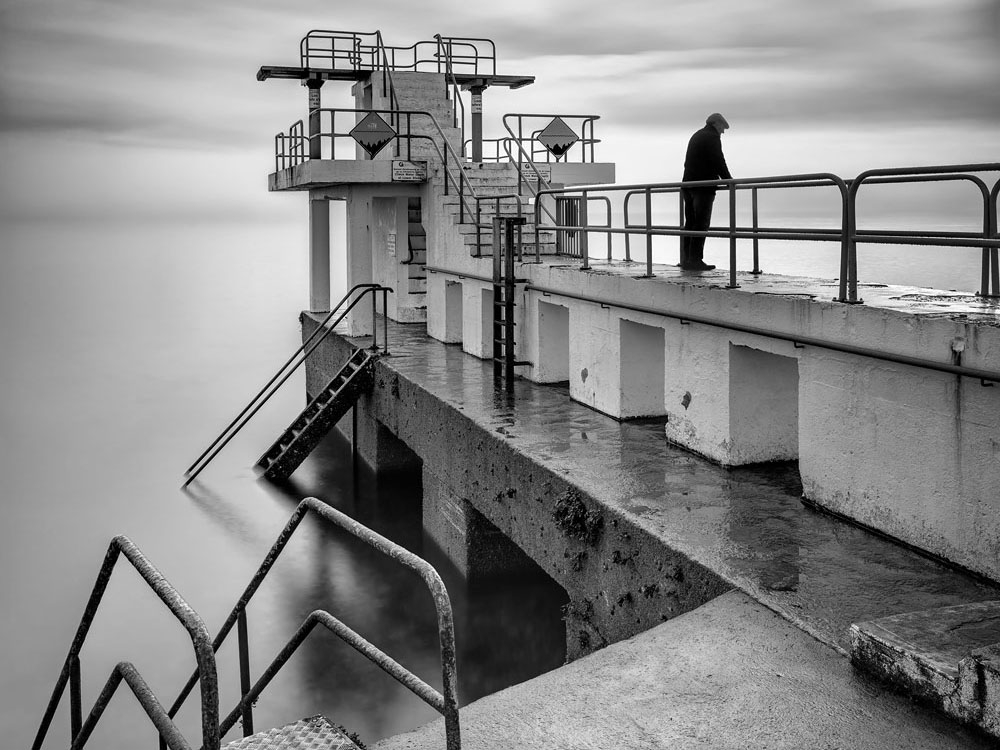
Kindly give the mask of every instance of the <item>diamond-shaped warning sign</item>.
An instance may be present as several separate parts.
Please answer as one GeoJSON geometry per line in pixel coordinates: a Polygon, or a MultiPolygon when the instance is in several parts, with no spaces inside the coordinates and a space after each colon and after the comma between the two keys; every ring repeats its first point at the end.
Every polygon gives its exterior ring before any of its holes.
{"type": "Polygon", "coordinates": [[[388,144],[398,133],[382,118],[374,112],[369,112],[349,133],[365,150],[372,158],[388,144]]]}
{"type": "Polygon", "coordinates": [[[562,156],[579,138],[576,133],[557,115],[537,136],[537,140],[557,158],[562,156]]]}

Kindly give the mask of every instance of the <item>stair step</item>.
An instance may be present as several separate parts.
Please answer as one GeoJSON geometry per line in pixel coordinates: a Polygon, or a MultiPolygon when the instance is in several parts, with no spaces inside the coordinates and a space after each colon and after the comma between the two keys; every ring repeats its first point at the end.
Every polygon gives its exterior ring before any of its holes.
{"type": "Polygon", "coordinates": [[[851,624],[851,660],[858,668],[877,675],[920,702],[928,704],[960,720],[977,724],[995,737],[1000,735],[1000,601],[986,601],[889,616],[873,621],[851,624]]]}
{"type": "Polygon", "coordinates": [[[315,716],[276,728],[267,730],[223,745],[222,750],[359,750],[359,746],[339,727],[333,724],[323,716],[315,716]]]}

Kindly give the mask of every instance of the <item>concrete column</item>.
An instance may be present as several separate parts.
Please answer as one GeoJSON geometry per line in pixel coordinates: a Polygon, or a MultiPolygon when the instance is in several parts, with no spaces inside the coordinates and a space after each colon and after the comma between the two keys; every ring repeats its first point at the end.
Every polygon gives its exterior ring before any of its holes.
{"type": "Polygon", "coordinates": [[[311,79],[306,82],[308,93],[308,113],[309,155],[310,159],[321,159],[321,140],[319,136],[320,128],[320,115],[318,111],[321,106],[321,94],[320,90],[323,84],[322,80],[311,79]]]}
{"type": "Polygon", "coordinates": [[[330,212],[329,199],[310,196],[309,205],[309,239],[310,243],[309,262],[309,310],[313,312],[324,312],[330,310],[330,212]]]}
{"type": "Polygon", "coordinates": [[[471,101],[472,156],[472,162],[482,162],[482,136],[483,132],[482,125],[482,96],[485,86],[474,86],[470,88],[472,96],[471,101]]]}
{"type": "MultiPolygon", "coordinates": [[[[347,281],[345,286],[349,289],[360,283],[370,283],[374,281],[372,256],[373,250],[371,224],[372,199],[369,190],[352,188],[348,192],[346,211],[347,234],[346,251],[347,281]]],[[[348,336],[364,336],[371,335],[373,328],[373,314],[369,297],[355,307],[347,318],[348,336]]]]}

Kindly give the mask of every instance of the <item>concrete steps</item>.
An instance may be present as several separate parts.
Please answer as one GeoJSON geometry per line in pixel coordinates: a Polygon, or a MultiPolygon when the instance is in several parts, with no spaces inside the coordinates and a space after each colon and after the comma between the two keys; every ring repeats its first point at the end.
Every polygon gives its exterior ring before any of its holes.
{"type": "Polygon", "coordinates": [[[918,701],[929,705],[963,722],[977,726],[1000,739],[1000,601],[987,601],[900,614],[851,625],[851,660],[859,669],[877,676],[918,701]]]}

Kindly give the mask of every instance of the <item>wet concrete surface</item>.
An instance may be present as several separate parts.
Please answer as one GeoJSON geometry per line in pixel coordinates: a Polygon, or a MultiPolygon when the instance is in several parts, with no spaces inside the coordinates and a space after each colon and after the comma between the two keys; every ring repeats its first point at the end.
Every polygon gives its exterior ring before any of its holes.
{"type": "MultiPolygon", "coordinates": [[[[939,317],[1000,327],[1000,299],[983,297],[968,293],[909,286],[858,283],[858,297],[868,307],[899,311],[923,317],[939,317]]],[[[747,272],[737,271],[737,283],[743,292],[830,301],[840,296],[838,280],[762,273],[758,275],[747,272]]],[[[665,283],[682,282],[689,285],[712,287],[727,287],[730,281],[728,268],[709,271],[684,271],[675,265],[653,264],[653,277],[665,283]]],[[[645,263],[614,261],[592,263],[591,273],[635,277],[643,277],[646,269],[645,263]]],[[[579,264],[567,264],[563,258],[557,262],[545,261],[548,265],[579,268],[579,264]]]]}
{"type": "MultiPolygon", "coordinates": [[[[925,709],[854,670],[847,661],[745,595],[733,590],[690,612],[533,679],[463,707],[461,715],[462,745],[469,750],[501,748],[644,748],[760,748],[797,750],[803,748],[867,750],[943,750],[996,747],[994,740],[925,709]]],[[[420,750],[443,747],[444,725],[440,719],[417,730],[378,742],[376,750],[420,750]]]]}
{"type": "Polygon", "coordinates": [[[495,387],[490,364],[428,337],[422,325],[389,325],[390,356],[383,363],[491,433],[501,436],[510,447],[567,479],[615,513],[623,515],[674,551],[689,557],[826,644],[846,654],[850,647],[849,625],[900,613],[1000,598],[1000,586],[966,575],[892,542],[804,506],[795,463],[724,469],[667,442],[660,419],[622,423],[570,400],[567,388],[518,380],[510,396],[495,387]]]}

